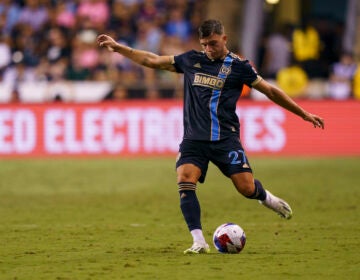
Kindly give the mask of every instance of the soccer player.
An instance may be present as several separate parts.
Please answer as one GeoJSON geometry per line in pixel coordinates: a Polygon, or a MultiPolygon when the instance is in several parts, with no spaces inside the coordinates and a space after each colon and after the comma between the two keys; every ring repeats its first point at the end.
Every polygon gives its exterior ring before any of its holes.
{"type": "Polygon", "coordinates": [[[193,245],[183,253],[188,254],[208,253],[210,249],[203,235],[201,221],[200,205],[196,195],[197,183],[204,183],[209,162],[214,163],[224,175],[230,178],[238,192],[247,198],[257,200],[265,206],[271,209],[285,219],[291,219],[292,211],[288,203],[274,195],[264,188],[261,182],[253,177],[251,166],[240,141],[240,127],[239,120],[236,114],[236,104],[244,84],[254,88],[266,95],[270,100],[316,126],[324,129],[324,122],[322,118],[308,112],[299,106],[280,89],[262,79],[247,60],[243,60],[228,50],[226,45],[227,39],[222,22],[210,19],[203,22],[198,29],[200,44],[204,50],[200,52],[193,50],[173,56],[162,56],[149,52],[132,48],[118,43],[108,35],[103,34],[98,36],[98,43],[100,47],[105,47],[111,51],[117,52],[137,63],[150,68],[167,70],[184,74],[184,133],[176,164],[178,190],[180,195],[180,207],[183,215],[193,239],[193,245]]]}

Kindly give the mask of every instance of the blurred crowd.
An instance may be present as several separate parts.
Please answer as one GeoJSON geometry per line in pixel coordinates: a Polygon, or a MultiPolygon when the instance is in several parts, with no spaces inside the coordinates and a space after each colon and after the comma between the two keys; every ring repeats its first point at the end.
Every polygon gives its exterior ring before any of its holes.
{"type": "Polygon", "coordinates": [[[341,22],[327,18],[321,17],[316,18],[304,17],[299,25],[285,24],[277,27],[275,31],[265,35],[261,45],[259,54],[260,60],[259,65],[261,72],[265,78],[276,80],[287,92],[297,97],[318,98],[327,98],[339,100],[354,98],[355,77],[360,75],[356,61],[352,52],[344,49],[342,43],[344,30],[344,26],[341,22]]]}
{"type": "Polygon", "coordinates": [[[196,28],[204,17],[206,1],[178,0],[18,0],[0,0],[0,82],[8,82],[16,84],[22,81],[59,81],[63,80],[78,81],[119,81],[107,98],[123,98],[129,95],[127,88],[131,85],[132,89],[131,96],[136,97],[156,98],[162,95],[175,94],[159,88],[157,84],[164,84],[163,88],[177,77],[164,73],[159,73],[153,70],[139,67],[120,56],[98,48],[96,38],[98,34],[105,33],[132,47],[146,50],[161,54],[173,54],[182,52],[190,48],[198,48],[196,28]]]}
{"type": "MultiPolygon", "coordinates": [[[[197,28],[206,15],[206,0],[0,0],[0,83],[9,83],[14,85],[13,92],[16,100],[17,86],[20,82],[47,81],[51,82],[66,81],[110,81],[115,83],[113,88],[103,99],[144,98],[152,99],[181,97],[182,84],[179,75],[140,67],[121,56],[100,48],[96,45],[96,36],[101,33],[109,34],[119,41],[130,46],[160,54],[176,54],[191,49],[199,49],[197,34],[197,28]]],[[[304,22],[299,28],[284,26],[265,36],[260,54],[260,63],[256,66],[264,77],[274,79],[290,93],[295,88],[294,96],[303,92],[304,79],[328,79],[326,96],[335,99],[345,99],[353,96],[353,81],[357,68],[352,54],[341,50],[341,35],[336,33],[337,25],[331,37],[325,32],[326,26],[309,22],[304,22]]]]}

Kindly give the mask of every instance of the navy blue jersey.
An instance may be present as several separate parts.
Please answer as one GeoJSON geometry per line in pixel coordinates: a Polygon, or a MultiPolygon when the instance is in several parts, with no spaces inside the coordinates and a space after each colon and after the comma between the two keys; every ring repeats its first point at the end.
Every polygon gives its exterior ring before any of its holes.
{"type": "Polygon", "coordinates": [[[240,126],[238,118],[236,114],[236,104],[242,90],[244,84],[251,86],[262,80],[247,60],[243,60],[231,52],[226,56],[224,60],[212,60],[207,57],[205,53],[193,50],[173,57],[175,61],[174,65],[178,73],[184,73],[184,139],[218,141],[226,138],[234,134],[239,136],[240,126]]]}

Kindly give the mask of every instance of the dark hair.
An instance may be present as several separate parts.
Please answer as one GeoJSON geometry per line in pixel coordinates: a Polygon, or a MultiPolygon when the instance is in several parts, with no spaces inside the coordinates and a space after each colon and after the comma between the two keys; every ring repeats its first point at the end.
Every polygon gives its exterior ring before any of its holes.
{"type": "Polygon", "coordinates": [[[200,39],[203,38],[210,36],[215,33],[215,34],[222,35],[224,32],[224,28],[222,23],[218,20],[212,19],[208,19],[210,20],[205,20],[200,26],[198,29],[199,37],[200,39]]]}

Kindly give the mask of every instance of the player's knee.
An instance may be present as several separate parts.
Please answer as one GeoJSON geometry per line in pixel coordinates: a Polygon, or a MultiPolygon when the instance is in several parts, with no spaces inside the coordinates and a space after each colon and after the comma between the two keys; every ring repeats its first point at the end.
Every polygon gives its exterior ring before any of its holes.
{"type": "Polygon", "coordinates": [[[236,185],[236,188],[238,192],[246,197],[247,197],[251,196],[254,192],[255,186],[254,188],[254,184],[251,180],[250,182],[246,181],[247,182],[243,182],[240,184],[236,185]]]}
{"type": "Polygon", "coordinates": [[[178,184],[182,182],[189,182],[196,183],[190,174],[182,173],[183,174],[178,174],[177,176],[177,180],[178,184]]]}
{"type": "Polygon", "coordinates": [[[194,184],[196,184],[198,179],[197,176],[198,175],[193,173],[195,172],[178,172],[177,176],[177,180],[178,184],[182,182],[190,182],[194,184]]]}
{"type": "Polygon", "coordinates": [[[199,168],[192,164],[186,164],[179,166],[177,169],[177,180],[178,184],[181,182],[190,182],[194,184],[196,184],[198,180],[201,175],[201,171],[199,168]]]}
{"type": "Polygon", "coordinates": [[[254,180],[252,173],[246,172],[242,173],[237,173],[232,175],[231,178],[234,185],[239,193],[247,197],[252,195],[253,194],[255,189],[254,180]]]}
{"type": "Polygon", "coordinates": [[[254,184],[252,183],[248,183],[244,185],[244,189],[242,194],[247,197],[252,195],[254,192],[254,184]]]}

